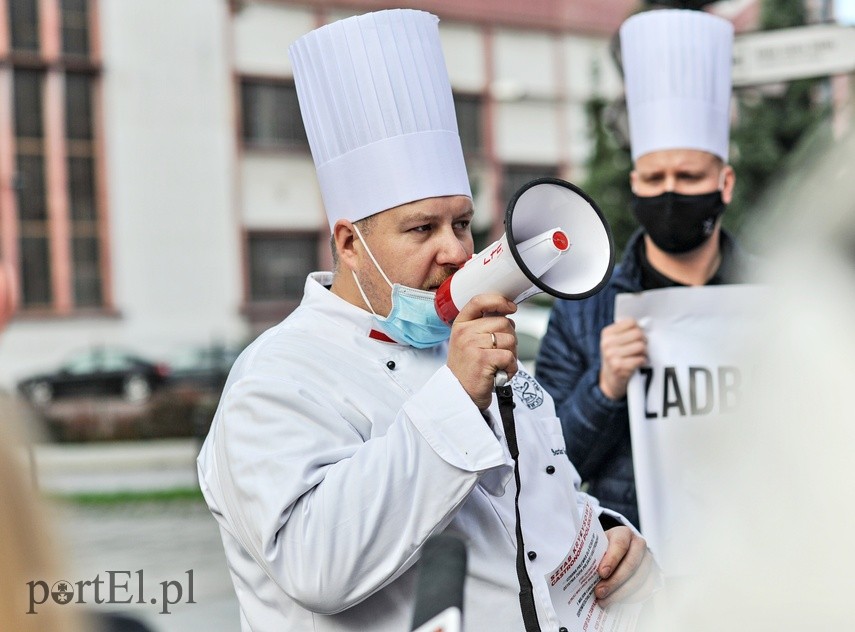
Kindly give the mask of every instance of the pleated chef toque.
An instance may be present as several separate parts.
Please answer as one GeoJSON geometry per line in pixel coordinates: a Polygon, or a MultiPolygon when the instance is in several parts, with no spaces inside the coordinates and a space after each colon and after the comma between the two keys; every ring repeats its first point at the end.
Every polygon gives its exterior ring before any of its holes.
{"type": "Polygon", "coordinates": [[[657,150],[683,148],[707,151],[727,162],[728,157],[733,28],[727,20],[700,11],[663,9],[640,13],[626,20],[620,30],[621,53],[629,118],[632,159],[657,150]]]}
{"type": "Polygon", "coordinates": [[[331,230],[338,218],[354,221],[408,202],[430,197],[471,194],[458,131],[449,79],[440,45],[437,16],[422,11],[399,9],[379,11],[341,20],[316,29],[294,42],[289,50],[299,102],[331,230]]]}

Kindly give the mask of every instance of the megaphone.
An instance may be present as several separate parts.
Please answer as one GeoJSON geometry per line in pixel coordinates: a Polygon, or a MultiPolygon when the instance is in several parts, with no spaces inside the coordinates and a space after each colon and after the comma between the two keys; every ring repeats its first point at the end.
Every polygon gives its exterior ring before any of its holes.
{"type": "Polygon", "coordinates": [[[470,259],[438,288],[434,305],[440,318],[450,324],[470,299],[480,293],[498,293],[517,303],[543,291],[557,298],[577,300],[593,295],[606,284],[614,268],[614,242],[610,228],[600,209],[590,197],[573,184],[556,178],[544,177],[527,182],[514,194],[507,207],[504,221],[506,233],[501,238],[470,259]]]}

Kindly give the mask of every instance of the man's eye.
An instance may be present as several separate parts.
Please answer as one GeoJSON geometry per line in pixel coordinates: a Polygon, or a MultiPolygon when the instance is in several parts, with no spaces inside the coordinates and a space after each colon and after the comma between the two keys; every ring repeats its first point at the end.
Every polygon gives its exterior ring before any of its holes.
{"type": "Polygon", "coordinates": [[[422,232],[427,232],[431,230],[431,225],[429,224],[425,224],[423,225],[417,226],[411,229],[413,232],[424,233],[422,232]]]}
{"type": "Polygon", "coordinates": [[[462,220],[455,223],[455,228],[458,230],[464,230],[468,229],[471,224],[471,220],[462,220]]]}

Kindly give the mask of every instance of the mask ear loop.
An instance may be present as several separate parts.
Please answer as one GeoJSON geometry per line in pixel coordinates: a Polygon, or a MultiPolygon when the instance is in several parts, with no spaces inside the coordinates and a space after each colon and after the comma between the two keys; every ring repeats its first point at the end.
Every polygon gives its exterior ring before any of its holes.
{"type": "MultiPolygon", "coordinates": [[[[384,272],[380,267],[374,256],[357,226],[353,223],[352,226],[357,235],[362,242],[365,249],[376,268],[390,287],[390,288],[394,289],[394,287],[384,272]]],[[[376,317],[381,318],[375,311],[363,289],[355,271],[351,270],[352,275],[357,286],[359,293],[371,312],[376,317]]]]}
{"type": "Polygon", "coordinates": [[[362,298],[367,305],[374,316],[378,316],[370,302],[367,296],[364,292],[358,279],[354,271],[351,270],[354,280],[357,286],[359,292],[362,298]]]}
{"type": "MultiPolygon", "coordinates": [[[[353,228],[359,238],[362,242],[365,249],[376,268],[380,273],[391,289],[391,299],[394,306],[395,300],[395,287],[380,266],[367,244],[357,226],[353,224],[353,228]]],[[[402,285],[398,285],[401,292],[413,297],[422,300],[433,301],[434,293],[428,292],[415,288],[411,288],[402,285]]],[[[379,318],[385,318],[380,316],[375,312],[362,287],[354,271],[352,269],[351,272],[361,296],[373,314],[379,318]]]]}
{"type": "Polygon", "coordinates": [[[354,224],[352,224],[353,228],[366,250],[369,256],[376,268],[390,287],[391,288],[395,287],[393,285],[385,273],[379,265],[377,261],[360,232],[359,228],[354,224]]]}

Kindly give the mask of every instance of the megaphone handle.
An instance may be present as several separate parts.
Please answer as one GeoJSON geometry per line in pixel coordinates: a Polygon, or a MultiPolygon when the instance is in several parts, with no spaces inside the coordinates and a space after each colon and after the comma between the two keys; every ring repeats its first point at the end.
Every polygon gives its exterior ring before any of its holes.
{"type": "Polygon", "coordinates": [[[499,369],[496,373],[494,377],[494,387],[498,389],[499,388],[503,387],[508,383],[509,379],[508,373],[504,370],[499,369]]]}

